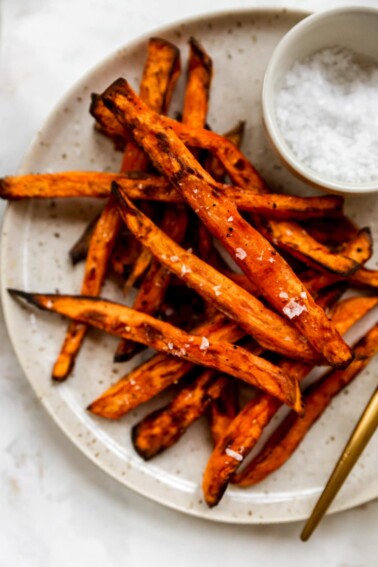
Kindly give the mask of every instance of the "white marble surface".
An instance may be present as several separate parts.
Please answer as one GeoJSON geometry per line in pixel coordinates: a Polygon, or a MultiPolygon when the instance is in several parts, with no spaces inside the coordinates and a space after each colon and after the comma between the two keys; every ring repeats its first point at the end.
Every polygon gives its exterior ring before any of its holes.
{"type": "MultiPolygon", "coordinates": [[[[298,523],[284,525],[241,527],[213,524],[176,513],[139,497],[107,477],[80,454],[57,428],[39,404],[15,360],[1,319],[0,324],[0,397],[2,410],[0,414],[0,567],[66,567],[70,565],[101,566],[125,565],[135,567],[149,564],[186,566],[205,563],[209,566],[266,564],[272,567],[303,563],[308,567],[315,567],[321,564],[331,567],[369,567],[375,565],[377,550],[375,528],[378,517],[378,501],[326,518],[311,541],[305,545],[297,539],[302,526],[298,523]]],[[[311,2],[307,0],[261,2],[228,0],[196,0],[176,2],[172,0],[110,0],[0,0],[1,17],[0,30],[0,176],[16,171],[33,136],[48,113],[69,87],[87,70],[99,60],[133,38],[158,26],[180,18],[217,9],[264,5],[290,6],[311,9],[350,4],[354,2],[320,0],[311,2]]],[[[378,6],[377,0],[364,0],[363,4],[378,6]]]]}

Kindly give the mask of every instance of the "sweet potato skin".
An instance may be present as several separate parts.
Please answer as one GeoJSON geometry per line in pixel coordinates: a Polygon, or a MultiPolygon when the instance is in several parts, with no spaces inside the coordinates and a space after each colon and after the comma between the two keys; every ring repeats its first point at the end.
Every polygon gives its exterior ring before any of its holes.
{"type": "MultiPolygon", "coordinates": [[[[176,82],[179,69],[177,48],[168,42],[153,37],[148,44],[148,53],[142,77],[140,89],[145,102],[158,112],[165,109],[170,100],[172,83],[176,82]]],[[[99,296],[107,270],[109,262],[121,225],[121,220],[114,199],[110,197],[95,227],[91,238],[85,265],[85,271],[81,291],[83,295],[99,296]]],[[[72,321],[67,330],[63,344],[52,371],[52,379],[56,381],[62,381],[67,378],[74,364],[87,330],[85,325],[72,321]]],[[[145,154],[131,141],[125,148],[121,167],[121,171],[135,168],[140,169],[146,167],[148,162],[145,154]]]]}
{"type": "Polygon", "coordinates": [[[261,345],[294,358],[298,357],[305,360],[316,360],[316,355],[301,338],[293,327],[287,324],[285,320],[266,308],[261,302],[191,253],[183,249],[171,240],[137,209],[115,185],[113,190],[117,200],[121,215],[131,232],[174,274],[185,281],[207,301],[213,304],[228,316],[232,318],[258,341],[261,345]]]}
{"type": "Polygon", "coordinates": [[[282,221],[278,222],[270,220],[265,222],[261,218],[257,225],[259,229],[274,245],[285,250],[315,269],[326,270],[341,276],[347,277],[353,274],[371,255],[371,248],[365,249],[365,254],[358,253],[361,263],[349,255],[331,253],[328,248],[322,245],[314,239],[301,227],[295,223],[282,221]]]}
{"type": "MultiPolygon", "coordinates": [[[[203,490],[206,502],[211,507],[218,504],[231,478],[232,482],[239,483],[250,470],[250,464],[240,473],[235,472],[241,463],[252,450],[260,438],[263,431],[280,407],[280,403],[270,396],[260,394],[257,398],[248,403],[230,424],[226,432],[215,447],[205,470],[203,480],[203,490]],[[229,456],[225,450],[231,449],[233,455],[239,455],[238,459],[229,456]]],[[[378,298],[351,298],[341,302],[333,309],[333,320],[339,332],[344,333],[357,321],[378,304],[378,298]]],[[[282,369],[298,382],[304,379],[311,370],[311,366],[283,359],[279,364],[282,369]]],[[[332,292],[322,299],[323,305],[332,301],[332,292]]]]}
{"type": "Polygon", "coordinates": [[[20,297],[42,309],[55,312],[121,337],[131,339],[171,355],[186,358],[191,362],[227,373],[239,378],[254,386],[261,388],[274,396],[278,396],[283,402],[301,412],[300,393],[296,382],[291,380],[279,369],[267,361],[256,356],[244,349],[223,341],[210,341],[206,338],[190,335],[171,325],[125,306],[95,297],[81,297],[47,294],[32,294],[9,289],[12,295],[20,297]]]}
{"type": "MultiPolygon", "coordinates": [[[[212,63],[211,59],[196,39],[189,38],[190,49],[189,64],[183,111],[182,122],[201,128],[205,126],[208,107],[208,101],[212,72],[212,63]]],[[[166,267],[160,264],[157,259],[153,259],[146,274],[133,304],[134,309],[156,315],[162,303],[170,281],[170,274],[166,267]]],[[[169,205],[165,208],[161,225],[161,229],[180,245],[185,236],[188,222],[188,210],[183,204],[175,207],[169,205]]],[[[138,347],[131,341],[122,340],[118,346],[115,355],[114,360],[118,362],[129,360],[138,347]]]]}
{"type": "MultiPolygon", "coordinates": [[[[154,258],[140,286],[136,297],[133,303],[133,308],[139,311],[153,315],[157,314],[164,299],[170,280],[171,275],[168,269],[162,265],[154,258]]],[[[162,230],[171,236],[173,240],[179,243],[183,241],[186,231],[188,218],[183,204],[175,207],[168,206],[164,212],[164,216],[162,222],[162,230]]],[[[118,345],[114,358],[114,362],[123,362],[129,360],[133,355],[137,346],[133,341],[123,340],[118,345]]]]}
{"type": "MultiPolygon", "coordinates": [[[[121,220],[113,199],[110,199],[98,220],[92,234],[85,265],[85,273],[82,285],[81,291],[83,295],[88,295],[97,296],[100,292],[106,273],[111,253],[113,249],[119,229],[121,225],[121,220]]],[[[73,320],[68,327],[61,350],[54,364],[52,372],[52,380],[60,382],[67,378],[73,367],[78,353],[82,344],[88,328],[85,324],[80,324],[73,320]]]]}
{"type": "Polygon", "coordinates": [[[193,208],[210,231],[221,241],[249,278],[258,285],[263,296],[277,309],[282,311],[284,307],[280,293],[284,291],[293,300],[300,305],[300,316],[295,316],[292,321],[305,336],[311,345],[333,366],[343,367],[350,363],[352,356],[351,350],[342,339],[328,319],[322,309],[317,306],[310,296],[302,297],[304,291],[303,286],[287,264],[257,231],[240,216],[234,204],[220,196],[211,177],[202,169],[173,131],[167,128],[157,115],[149,111],[124,80],[118,80],[106,90],[103,96],[104,102],[129,129],[136,140],[144,149],[155,164],[169,179],[193,208]]]}
{"type": "MultiPolygon", "coordinates": [[[[194,366],[183,359],[176,359],[162,354],[158,354],[122,378],[114,385],[105,391],[98,399],[91,403],[88,409],[97,415],[110,419],[117,419],[132,409],[152,398],[173,383],[178,381],[194,366]]],[[[192,334],[206,336],[210,339],[234,342],[242,338],[246,334],[235,323],[227,322],[227,318],[219,313],[211,318],[211,319],[192,330],[192,334]]],[[[315,280],[309,280],[308,284],[309,289],[315,288],[315,280]]],[[[354,312],[353,308],[349,311],[354,312]]]]}
{"type": "Polygon", "coordinates": [[[292,412],[280,425],[261,451],[249,465],[247,470],[238,475],[235,480],[239,486],[250,486],[260,482],[283,465],[295,451],[311,427],[319,418],[326,409],[333,398],[363,370],[378,351],[378,325],[375,325],[358,343],[355,348],[356,358],[348,368],[342,371],[331,371],[307,389],[304,395],[306,410],[304,417],[298,420],[292,412]]]}
{"type": "Polygon", "coordinates": [[[219,395],[210,402],[207,413],[208,415],[209,423],[214,445],[216,445],[240,410],[239,405],[237,384],[235,381],[228,379],[224,385],[219,395]]]}
{"type": "Polygon", "coordinates": [[[189,124],[195,128],[204,128],[206,123],[212,74],[212,60],[206,52],[203,47],[194,37],[189,38],[190,51],[188,69],[188,76],[184,99],[182,121],[185,124],[189,124]]]}
{"type": "MultiPolygon", "coordinates": [[[[62,198],[83,197],[102,198],[110,196],[110,185],[115,180],[131,200],[147,200],[171,203],[184,203],[183,199],[174,187],[161,177],[143,174],[141,171],[120,173],[67,171],[59,173],[33,174],[6,177],[0,180],[0,197],[9,200],[18,200],[28,198],[62,198]]],[[[278,219],[305,219],[338,215],[342,205],[342,199],[335,196],[309,197],[305,198],[286,195],[266,194],[262,195],[256,194],[249,190],[230,185],[218,183],[217,188],[234,202],[238,209],[278,219]]]]}
{"type": "Polygon", "coordinates": [[[227,487],[230,478],[260,437],[265,427],[277,410],[279,406],[273,398],[266,396],[258,396],[254,401],[247,404],[231,423],[226,432],[219,440],[207,464],[204,474],[202,487],[206,503],[209,507],[213,507],[217,505],[221,499],[227,487]]]}
{"type": "MultiPolygon", "coordinates": [[[[117,419],[139,405],[154,397],[170,385],[177,382],[193,368],[193,364],[182,358],[176,358],[159,353],[129,373],[108,389],[96,400],[89,405],[88,410],[97,415],[110,419],[117,419]]],[[[240,339],[245,334],[233,323],[228,323],[225,317],[219,313],[211,319],[193,329],[190,334],[208,337],[209,340],[225,340],[232,343],[240,339]]]]}
{"type": "Polygon", "coordinates": [[[168,405],[151,413],[132,428],[132,440],[134,448],[143,459],[148,460],[161,453],[177,442],[192,423],[202,416],[210,402],[218,398],[227,380],[226,376],[220,377],[212,370],[206,370],[193,383],[182,389],[168,405]]]}

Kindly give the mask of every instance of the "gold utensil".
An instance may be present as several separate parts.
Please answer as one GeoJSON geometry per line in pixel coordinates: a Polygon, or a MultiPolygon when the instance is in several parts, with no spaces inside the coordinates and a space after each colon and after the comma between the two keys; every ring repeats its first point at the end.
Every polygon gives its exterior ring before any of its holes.
{"type": "Polygon", "coordinates": [[[378,387],[374,392],[349,439],[331,475],[300,536],[302,541],[307,541],[321,520],[323,516],[334,499],[351,470],[373,434],[378,426],[378,387]]]}

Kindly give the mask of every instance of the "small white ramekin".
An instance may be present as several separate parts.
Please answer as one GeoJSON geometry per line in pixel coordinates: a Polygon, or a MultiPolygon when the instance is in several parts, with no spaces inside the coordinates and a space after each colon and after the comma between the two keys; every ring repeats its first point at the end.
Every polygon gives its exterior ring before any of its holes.
{"type": "Polygon", "coordinates": [[[275,110],[277,97],[283,78],[297,60],[301,60],[321,49],[337,45],[378,60],[378,9],[365,7],[348,7],[316,13],[304,19],[290,30],[279,43],[274,51],[267,68],[264,79],[262,93],[262,105],[264,126],[269,140],[286,167],[304,181],[320,189],[334,193],[351,194],[366,194],[378,192],[378,171],[376,181],[367,183],[355,184],[338,181],[317,173],[302,163],[295,155],[285,140],[277,123],[275,110]]]}

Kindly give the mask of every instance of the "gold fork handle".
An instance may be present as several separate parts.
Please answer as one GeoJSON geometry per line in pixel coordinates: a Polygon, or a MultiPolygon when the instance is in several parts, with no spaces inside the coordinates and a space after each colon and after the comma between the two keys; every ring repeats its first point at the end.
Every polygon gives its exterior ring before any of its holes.
{"type": "Polygon", "coordinates": [[[334,499],[351,470],[373,434],[378,426],[378,387],[374,392],[350,437],[332,473],[301,534],[301,541],[307,541],[317,526],[330,505],[334,499]]]}

